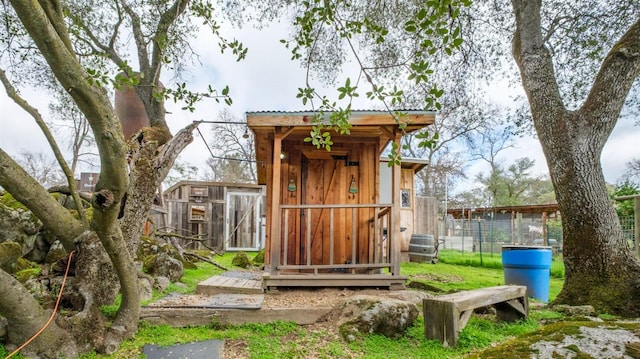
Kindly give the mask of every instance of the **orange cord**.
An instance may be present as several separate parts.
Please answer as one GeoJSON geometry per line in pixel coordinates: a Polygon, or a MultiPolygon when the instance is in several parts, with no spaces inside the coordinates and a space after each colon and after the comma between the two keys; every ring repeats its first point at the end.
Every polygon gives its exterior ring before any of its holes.
{"type": "Polygon", "coordinates": [[[34,340],[49,326],[53,319],[57,311],[62,295],[65,285],[68,274],[70,269],[71,261],[74,251],[70,251],[68,258],[68,261],[66,269],[56,303],[52,313],[50,317],[44,326],[28,340],[23,344],[7,356],[5,359],[9,359],[23,349],[34,340]]]}

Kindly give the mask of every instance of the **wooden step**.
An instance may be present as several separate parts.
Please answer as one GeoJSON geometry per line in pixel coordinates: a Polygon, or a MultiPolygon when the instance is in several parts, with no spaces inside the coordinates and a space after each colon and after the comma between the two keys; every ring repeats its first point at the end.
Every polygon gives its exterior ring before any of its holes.
{"type": "Polygon", "coordinates": [[[252,294],[264,293],[263,282],[262,280],[249,279],[226,276],[213,276],[199,283],[196,288],[196,294],[202,294],[211,295],[224,293],[229,294],[237,293],[252,294]]]}

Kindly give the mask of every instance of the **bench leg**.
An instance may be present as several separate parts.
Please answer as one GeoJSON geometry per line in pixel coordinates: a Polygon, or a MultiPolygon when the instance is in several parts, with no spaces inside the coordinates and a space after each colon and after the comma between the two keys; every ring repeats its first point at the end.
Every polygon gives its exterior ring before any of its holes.
{"type": "MultiPolygon", "coordinates": [[[[425,330],[425,337],[429,339],[440,340],[444,346],[455,346],[457,341],[459,331],[462,329],[460,325],[461,314],[454,303],[435,300],[423,299],[423,310],[425,330]]],[[[465,324],[470,314],[466,317],[465,324]]]]}
{"type": "Polygon", "coordinates": [[[494,308],[496,309],[497,315],[499,319],[507,322],[511,322],[528,317],[528,298],[525,296],[520,298],[514,299],[504,302],[494,304],[494,308]]]}

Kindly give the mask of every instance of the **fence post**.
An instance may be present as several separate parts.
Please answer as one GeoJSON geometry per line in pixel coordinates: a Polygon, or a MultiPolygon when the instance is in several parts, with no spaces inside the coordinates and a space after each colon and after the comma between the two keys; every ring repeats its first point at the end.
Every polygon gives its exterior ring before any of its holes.
{"type": "Polygon", "coordinates": [[[478,228],[479,238],[480,256],[480,265],[482,268],[483,264],[483,256],[482,241],[483,243],[482,236],[482,230],[481,221],[482,220],[478,219],[478,228]]]}

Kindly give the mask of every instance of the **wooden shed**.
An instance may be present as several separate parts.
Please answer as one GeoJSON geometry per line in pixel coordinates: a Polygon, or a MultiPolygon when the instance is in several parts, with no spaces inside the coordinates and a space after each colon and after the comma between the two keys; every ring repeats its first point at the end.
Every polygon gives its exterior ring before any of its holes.
{"type": "Polygon", "coordinates": [[[402,286],[407,278],[400,275],[400,251],[401,165],[391,166],[390,202],[382,203],[380,189],[380,158],[386,147],[393,141],[399,145],[402,133],[410,133],[433,123],[435,113],[423,111],[409,111],[400,124],[389,112],[353,111],[349,120],[352,126],[349,135],[341,135],[332,130],[333,145],[330,152],[304,141],[309,136],[314,112],[259,112],[247,113],[247,124],[255,136],[258,182],[267,187],[266,224],[266,259],[268,271],[267,286],[370,286],[385,287],[402,286]]]}
{"type": "Polygon", "coordinates": [[[247,251],[258,250],[264,247],[264,230],[263,225],[265,213],[264,186],[249,184],[196,181],[181,181],[164,191],[164,196],[169,226],[186,235],[199,236],[204,239],[206,244],[211,247],[227,250],[242,250],[247,251]]]}
{"type": "MultiPolygon", "coordinates": [[[[400,230],[399,238],[401,261],[409,261],[409,249],[411,237],[414,233],[421,234],[432,234],[437,238],[437,224],[438,218],[437,203],[433,197],[421,197],[416,195],[415,177],[418,172],[427,166],[429,161],[425,159],[411,158],[402,158],[400,174],[400,230]]],[[[392,203],[392,168],[389,167],[389,159],[382,157],[380,167],[380,203],[392,203]]]]}

